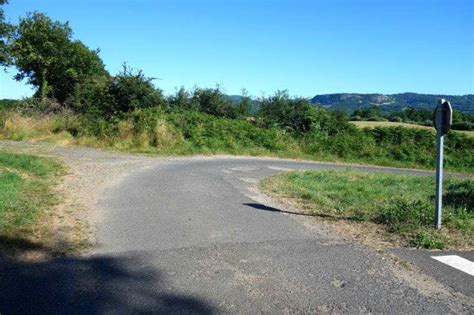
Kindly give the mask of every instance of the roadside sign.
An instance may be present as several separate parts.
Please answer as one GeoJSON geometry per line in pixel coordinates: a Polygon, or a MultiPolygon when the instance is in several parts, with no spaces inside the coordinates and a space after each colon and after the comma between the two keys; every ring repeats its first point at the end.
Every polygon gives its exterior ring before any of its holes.
{"type": "Polygon", "coordinates": [[[438,105],[434,112],[433,122],[437,132],[436,139],[437,137],[437,152],[436,175],[436,183],[435,206],[435,224],[437,229],[441,229],[442,205],[442,194],[443,172],[443,158],[444,140],[444,136],[449,130],[452,124],[452,115],[453,111],[451,106],[449,102],[444,99],[440,99],[438,102],[438,105]]]}
{"type": "Polygon", "coordinates": [[[447,133],[450,129],[452,124],[452,115],[453,111],[450,102],[443,99],[440,99],[437,107],[434,112],[434,117],[433,122],[434,126],[438,131],[441,130],[443,134],[447,133]]]}

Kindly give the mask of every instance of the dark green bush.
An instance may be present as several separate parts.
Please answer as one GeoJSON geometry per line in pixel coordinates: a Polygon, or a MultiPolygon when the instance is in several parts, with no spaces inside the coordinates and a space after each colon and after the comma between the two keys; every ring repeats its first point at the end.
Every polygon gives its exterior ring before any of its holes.
{"type": "Polygon", "coordinates": [[[100,117],[106,116],[108,118],[142,108],[160,107],[162,108],[166,107],[165,99],[162,94],[161,90],[155,88],[152,82],[152,78],[145,77],[142,71],[135,71],[125,65],[124,64],[122,72],[113,77],[103,76],[96,76],[76,85],[72,94],[65,103],[76,112],[94,114],[100,117]]]}
{"type": "Polygon", "coordinates": [[[408,227],[406,226],[412,227],[429,226],[434,224],[434,215],[433,206],[424,201],[418,200],[414,201],[410,201],[403,199],[399,199],[389,203],[385,207],[380,210],[380,214],[375,218],[375,222],[387,225],[390,231],[402,231],[408,227]]]}
{"type": "Polygon", "coordinates": [[[108,92],[112,99],[111,103],[98,104],[107,114],[116,115],[121,113],[128,112],[141,108],[161,107],[165,107],[165,102],[161,90],[156,89],[152,83],[153,78],[145,77],[142,71],[140,70],[136,72],[124,65],[121,73],[113,77],[108,87],[108,92]]]}
{"type": "Polygon", "coordinates": [[[248,121],[231,119],[217,118],[213,116],[195,111],[174,111],[164,116],[166,120],[172,124],[175,128],[181,131],[185,139],[197,147],[205,148],[217,151],[221,151],[226,149],[249,148],[262,148],[275,151],[287,149],[289,145],[296,142],[290,135],[286,135],[276,129],[266,129],[260,128],[248,121]]]}
{"type": "Polygon", "coordinates": [[[452,129],[455,130],[472,131],[474,130],[474,123],[472,122],[459,122],[457,123],[453,123],[452,125],[452,129]]]}
{"type": "Polygon", "coordinates": [[[317,119],[317,114],[315,109],[308,99],[300,98],[290,98],[287,91],[278,91],[275,95],[270,97],[261,99],[260,102],[261,103],[259,115],[262,119],[264,127],[269,128],[276,127],[281,128],[290,132],[304,133],[312,130],[313,126],[317,119]]]}
{"type": "Polygon", "coordinates": [[[431,233],[424,231],[420,231],[413,236],[410,242],[413,246],[422,248],[431,249],[444,249],[445,245],[444,241],[440,238],[440,235],[436,235],[435,233],[431,233]]]}
{"type": "Polygon", "coordinates": [[[444,199],[445,204],[454,208],[465,208],[470,212],[474,212],[474,181],[466,180],[459,183],[455,183],[447,185],[446,191],[444,195],[444,199]]]}
{"type": "Polygon", "coordinates": [[[191,107],[196,109],[200,111],[217,117],[230,118],[237,118],[238,114],[238,109],[225,94],[221,90],[218,86],[215,88],[196,88],[193,92],[191,99],[191,107]]]}
{"type": "Polygon", "coordinates": [[[72,94],[66,101],[66,105],[77,113],[84,113],[95,114],[98,116],[103,116],[103,112],[104,108],[111,108],[114,100],[109,91],[109,87],[111,84],[111,78],[107,76],[96,76],[76,85],[72,94]]]}

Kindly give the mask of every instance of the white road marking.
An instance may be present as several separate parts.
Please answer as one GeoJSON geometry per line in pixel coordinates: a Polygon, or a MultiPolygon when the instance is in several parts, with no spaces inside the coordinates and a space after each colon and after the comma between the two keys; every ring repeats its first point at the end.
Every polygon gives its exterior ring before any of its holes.
{"type": "Polygon", "coordinates": [[[271,166],[266,166],[270,169],[280,171],[290,171],[294,169],[281,167],[271,166]]]}
{"type": "Polygon", "coordinates": [[[448,255],[446,256],[434,256],[430,257],[441,262],[454,268],[462,271],[472,276],[474,276],[474,262],[472,262],[466,259],[456,255],[448,255]]]}
{"type": "Polygon", "coordinates": [[[258,168],[257,167],[247,166],[244,166],[240,167],[236,167],[229,169],[233,171],[244,172],[250,172],[258,170],[258,168]]]}
{"type": "Polygon", "coordinates": [[[258,179],[254,178],[241,177],[237,178],[242,181],[247,183],[254,184],[258,182],[258,179]]]}

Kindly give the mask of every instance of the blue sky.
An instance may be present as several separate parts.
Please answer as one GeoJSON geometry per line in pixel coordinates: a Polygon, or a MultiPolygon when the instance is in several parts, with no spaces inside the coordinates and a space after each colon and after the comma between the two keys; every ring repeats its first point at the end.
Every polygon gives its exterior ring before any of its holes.
{"type": "MultiPolygon", "coordinates": [[[[474,93],[474,0],[326,0],[322,1],[244,0],[213,1],[209,0],[180,1],[126,0],[10,0],[5,9],[7,18],[15,22],[28,11],[40,10],[56,20],[69,21],[74,31],[74,38],[79,39],[91,48],[100,48],[100,55],[111,74],[116,73],[124,61],[134,68],[143,69],[146,75],[157,78],[155,84],[167,93],[173,93],[176,87],[211,87],[220,83],[228,94],[239,94],[243,87],[256,96],[272,94],[276,89],[288,89],[292,95],[310,97],[316,94],[347,92],[374,93],[397,93],[406,91],[436,94],[463,94],[474,93]]],[[[11,78],[14,73],[0,73],[0,98],[17,98],[33,93],[24,83],[14,82],[11,78]]]]}

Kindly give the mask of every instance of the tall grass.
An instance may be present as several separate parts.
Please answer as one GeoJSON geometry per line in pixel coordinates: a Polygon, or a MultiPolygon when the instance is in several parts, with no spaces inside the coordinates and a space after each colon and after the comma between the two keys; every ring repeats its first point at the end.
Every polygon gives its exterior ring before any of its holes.
{"type": "Polygon", "coordinates": [[[443,228],[441,232],[437,232],[434,228],[434,178],[430,176],[415,176],[347,171],[317,171],[293,172],[282,174],[266,179],[261,183],[261,187],[266,191],[277,196],[291,199],[311,214],[339,219],[349,220],[353,222],[370,221],[383,225],[388,233],[402,239],[407,245],[428,248],[461,247],[472,247],[474,243],[474,211],[472,204],[474,197],[474,182],[470,180],[461,180],[453,178],[447,178],[445,182],[446,186],[444,198],[443,228]]]}
{"type": "MultiPolygon", "coordinates": [[[[149,108],[132,111],[113,118],[104,118],[92,115],[66,112],[46,115],[32,114],[27,115],[10,111],[0,113],[0,138],[18,140],[42,140],[58,143],[83,145],[108,148],[124,151],[163,154],[210,154],[221,153],[255,155],[263,155],[333,161],[364,163],[389,166],[433,169],[436,151],[434,134],[428,130],[393,127],[379,127],[361,130],[353,126],[346,127],[339,131],[333,127],[331,132],[316,129],[305,133],[294,133],[275,127],[263,127],[257,119],[238,119],[220,118],[192,110],[165,110],[157,108],[149,108]]],[[[474,138],[451,132],[445,141],[446,151],[446,168],[453,171],[474,172],[474,138]]]]}

